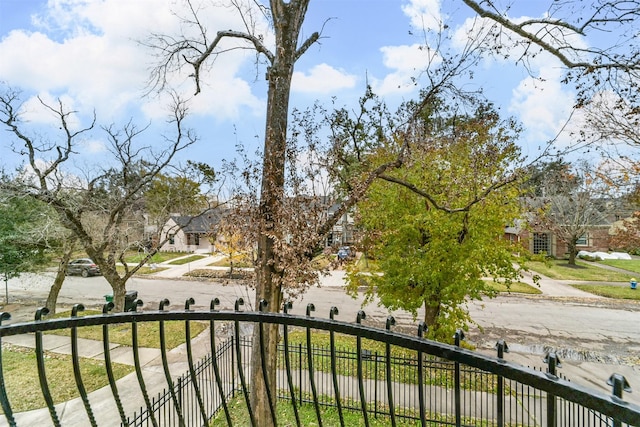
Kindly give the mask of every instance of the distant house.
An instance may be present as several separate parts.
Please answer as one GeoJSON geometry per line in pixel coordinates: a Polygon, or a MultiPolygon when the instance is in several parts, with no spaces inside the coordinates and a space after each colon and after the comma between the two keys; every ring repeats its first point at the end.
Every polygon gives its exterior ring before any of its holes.
{"type": "Polygon", "coordinates": [[[222,212],[218,209],[210,209],[197,216],[183,216],[179,215],[171,216],[162,228],[160,240],[165,242],[160,248],[160,252],[213,252],[216,250],[215,243],[214,232],[222,217],[222,212]]]}
{"type": "MultiPolygon", "coordinates": [[[[342,246],[353,245],[355,238],[355,228],[353,214],[349,211],[348,211],[342,215],[338,221],[332,228],[330,232],[326,235],[325,242],[325,247],[342,246]]],[[[328,208],[326,212],[327,218],[331,216],[341,207],[341,203],[335,203],[328,208]]]]}
{"type": "MultiPolygon", "coordinates": [[[[602,206],[601,210],[602,215],[597,218],[592,218],[592,222],[584,227],[584,232],[577,241],[577,249],[592,252],[600,251],[606,252],[612,249],[609,244],[612,234],[622,219],[629,217],[632,211],[628,205],[619,199],[594,199],[593,202],[602,206]]],[[[528,229],[523,228],[519,234],[519,238],[523,240],[533,254],[545,253],[550,256],[557,258],[564,258],[568,252],[567,244],[551,231],[530,221],[528,229]]]]}

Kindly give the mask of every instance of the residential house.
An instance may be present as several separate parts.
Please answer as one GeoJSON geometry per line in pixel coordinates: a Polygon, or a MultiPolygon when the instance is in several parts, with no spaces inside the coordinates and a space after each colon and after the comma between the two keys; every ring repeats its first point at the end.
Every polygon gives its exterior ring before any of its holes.
{"type": "MultiPolygon", "coordinates": [[[[327,235],[325,239],[325,247],[344,246],[352,245],[355,240],[355,227],[352,212],[348,211],[343,214],[327,235]]],[[[341,203],[334,203],[326,211],[327,218],[331,216],[341,207],[341,203]]]]}
{"type": "Polygon", "coordinates": [[[165,242],[160,249],[161,252],[199,252],[210,253],[216,251],[215,229],[221,219],[223,214],[220,209],[215,208],[206,210],[202,214],[195,216],[189,216],[175,215],[170,217],[163,227],[161,232],[160,241],[165,242]]]}
{"type": "MultiPolygon", "coordinates": [[[[617,225],[621,220],[630,216],[633,210],[627,203],[619,199],[599,199],[595,198],[590,201],[599,206],[600,215],[591,216],[589,223],[584,225],[584,232],[577,241],[577,249],[592,252],[600,251],[606,252],[612,249],[609,245],[610,239],[617,225]]],[[[528,229],[523,227],[518,237],[523,240],[533,254],[545,253],[550,256],[557,258],[565,258],[568,253],[567,244],[552,231],[544,227],[544,222],[538,223],[534,220],[530,220],[528,229]]]]}

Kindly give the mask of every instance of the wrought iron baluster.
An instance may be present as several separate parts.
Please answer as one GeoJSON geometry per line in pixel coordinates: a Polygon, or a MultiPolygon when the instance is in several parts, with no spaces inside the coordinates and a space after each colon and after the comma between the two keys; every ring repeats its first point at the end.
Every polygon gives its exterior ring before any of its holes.
{"type": "MultiPolygon", "coordinates": [[[[322,427],[322,419],[320,411],[316,387],[315,380],[313,357],[312,347],[311,340],[311,330],[309,326],[307,326],[306,331],[307,356],[307,360],[309,371],[309,376],[310,382],[316,415],[320,427],[322,427]]],[[[307,317],[311,317],[311,313],[315,310],[315,306],[313,303],[309,303],[306,308],[306,313],[307,317]]]]}
{"type": "MultiPolygon", "coordinates": [[[[549,392],[547,392],[547,427],[557,427],[557,416],[556,412],[557,408],[557,401],[556,396],[549,392]]],[[[558,379],[557,372],[557,368],[560,368],[562,366],[558,357],[554,352],[550,352],[545,355],[544,362],[548,364],[548,369],[547,376],[551,379],[556,380],[558,379]]]]}
{"type": "MultiPolygon", "coordinates": [[[[456,426],[459,427],[461,426],[461,380],[460,363],[456,361],[454,364],[454,384],[455,414],[456,426]]],[[[458,329],[454,335],[454,344],[456,347],[460,347],[461,342],[465,337],[463,330],[458,329]]]]}
{"type": "MultiPolygon", "coordinates": [[[[273,426],[277,426],[277,416],[273,397],[271,391],[268,376],[268,372],[265,347],[263,322],[261,320],[258,322],[259,332],[259,338],[261,365],[262,374],[267,396],[267,401],[270,409],[273,426]]],[[[259,303],[259,312],[265,312],[268,303],[265,299],[261,299],[259,303]]]]}
{"type": "MultiPolygon", "coordinates": [[[[387,390],[388,404],[392,427],[396,427],[395,409],[393,393],[393,389],[391,365],[391,346],[388,342],[385,344],[386,364],[387,390]]],[[[392,316],[388,316],[386,322],[386,330],[390,331],[392,326],[396,324],[395,318],[392,316]]]]}
{"type": "MultiPolygon", "coordinates": [[[[300,418],[296,401],[295,391],[292,380],[291,371],[291,365],[289,351],[289,346],[288,327],[285,323],[283,330],[284,351],[285,365],[286,372],[290,396],[296,422],[297,427],[301,426],[300,418]]],[[[289,301],[283,305],[283,311],[286,315],[291,308],[292,310],[292,303],[289,301]]],[[[302,383],[300,382],[299,386],[302,390],[302,383]]],[[[299,365],[300,372],[302,367],[299,365]]]]}
{"type": "MultiPolygon", "coordinates": [[[[338,412],[341,427],[344,426],[344,421],[340,397],[340,393],[338,381],[337,377],[337,373],[335,343],[335,334],[333,330],[330,330],[330,349],[331,367],[335,400],[338,412]]],[[[335,315],[339,314],[338,307],[332,306],[330,310],[330,319],[333,320],[335,315]]]]}
{"type": "MultiPolygon", "coordinates": [[[[0,339],[0,403],[2,406],[5,417],[10,426],[11,427],[15,427],[16,423],[11,406],[6,393],[6,384],[4,379],[2,355],[2,349],[1,336],[0,339]]],[[[9,312],[0,312],[0,326],[3,321],[8,320],[12,317],[9,312]]]]}
{"type": "MultiPolygon", "coordinates": [[[[185,334],[188,366],[191,379],[201,414],[203,423],[206,423],[208,418],[206,412],[200,389],[198,383],[193,361],[193,354],[190,329],[190,322],[187,318],[185,321],[185,334]]],[[[191,311],[190,306],[196,302],[193,298],[188,298],[185,302],[185,311],[191,311]]]]}
{"type": "MultiPolygon", "coordinates": [[[[426,426],[426,412],[425,408],[424,387],[424,367],[423,352],[418,350],[417,355],[417,366],[418,380],[419,406],[421,425],[424,427],[426,426]]],[[[417,336],[422,339],[424,334],[428,329],[428,328],[425,322],[420,322],[418,326],[417,336]]]]}
{"type": "MultiPolygon", "coordinates": [[[[158,321],[159,329],[160,347],[162,364],[170,395],[174,405],[177,414],[179,426],[185,426],[183,410],[175,391],[175,387],[172,379],[167,359],[166,342],[166,336],[165,323],[162,319],[158,321]]],[[[169,300],[166,298],[159,302],[159,311],[164,311],[164,308],[170,304],[169,300]]]]}
{"type": "MultiPolygon", "coordinates": [[[[250,419],[251,425],[256,426],[256,422],[250,402],[248,389],[246,384],[242,362],[240,343],[240,328],[239,321],[235,319],[235,339],[237,358],[236,357],[237,362],[238,372],[241,381],[241,385],[245,399],[250,419]]],[[[236,312],[240,311],[240,306],[244,305],[244,301],[243,298],[238,298],[235,303],[235,310],[236,312]]]]}
{"type": "MultiPolygon", "coordinates": [[[[364,389],[363,376],[363,371],[362,360],[363,356],[362,343],[362,339],[359,334],[356,339],[357,363],[357,369],[358,383],[361,407],[365,427],[369,427],[368,413],[367,408],[367,403],[364,389]]],[[[356,322],[360,325],[362,320],[366,318],[366,314],[363,310],[359,310],[356,317],[356,322]]]]}
{"type": "MultiPolygon", "coordinates": [[[[504,427],[505,422],[504,418],[504,378],[498,374],[497,379],[497,421],[498,427],[504,427]]],[[[508,346],[504,340],[501,340],[496,343],[497,356],[500,361],[504,362],[504,354],[509,352],[508,346]]]]}
{"type": "MultiPolygon", "coordinates": [[[[619,374],[614,374],[608,379],[607,384],[612,386],[612,392],[613,398],[622,401],[623,391],[630,393],[632,390],[628,382],[625,377],[619,374]]],[[[621,427],[622,425],[621,421],[613,418],[613,427],[621,427]]]]}
{"type": "MultiPolygon", "coordinates": [[[[86,412],[90,422],[93,427],[97,427],[97,425],[82,379],[80,369],[79,357],[78,338],[77,326],[74,324],[71,328],[72,363],[73,367],[74,375],[77,387],[86,412]]],[[[81,304],[76,304],[72,307],[71,316],[75,318],[80,311],[84,311],[85,307],[81,304]]]]}
{"type": "MultiPolygon", "coordinates": [[[[53,424],[57,427],[61,426],[60,421],[54,406],[53,399],[51,395],[47,380],[44,359],[43,333],[40,329],[35,334],[35,349],[37,361],[37,367],[41,389],[51,417],[53,424]]],[[[42,316],[48,314],[49,310],[45,307],[37,309],[35,316],[35,321],[38,322],[42,321],[42,316]]]]}
{"type": "MultiPolygon", "coordinates": [[[[210,320],[210,341],[212,362],[215,378],[220,396],[227,423],[230,427],[232,423],[229,410],[226,400],[226,397],[222,383],[217,357],[217,352],[215,338],[215,325],[214,320],[210,320]]],[[[215,311],[215,307],[220,304],[220,300],[217,298],[213,298],[210,304],[210,311],[215,311]]]]}
{"type": "MultiPolygon", "coordinates": [[[[103,348],[105,367],[111,391],[115,401],[121,421],[123,425],[128,425],[128,423],[116,384],[116,380],[113,372],[113,368],[111,360],[111,352],[109,339],[108,324],[104,323],[102,326],[103,348]]],[[[102,313],[105,317],[114,307],[113,302],[108,302],[103,305],[102,313]]]]}
{"type": "MultiPolygon", "coordinates": [[[[139,355],[138,332],[136,317],[133,317],[131,322],[132,328],[132,346],[135,370],[138,381],[145,404],[149,413],[149,416],[154,427],[159,427],[154,413],[154,408],[149,398],[142,372],[139,355]]],[[[136,299],[133,304],[133,312],[137,311],[137,307],[143,305],[143,303],[140,299],[136,299]]]]}

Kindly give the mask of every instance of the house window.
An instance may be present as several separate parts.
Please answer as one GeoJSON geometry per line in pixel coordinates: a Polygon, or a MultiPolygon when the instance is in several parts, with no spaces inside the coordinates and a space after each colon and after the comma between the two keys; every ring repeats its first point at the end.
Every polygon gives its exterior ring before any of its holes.
{"type": "Polygon", "coordinates": [[[195,235],[194,233],[194,245],[198,246],[200,243],[200,234],[196,233],[195,235]]]}
{"type": "Polygon", "coordinates": [[[588,246],[588,235],[586,234],[584,234],[576,240],[576,246],[588,246]]]}
{"type": "Polygon", "coordinates": [[[169,234],[168,237],[169,244],[175,244],[175,235],[173,234],[169,234]]]}
{"type": "Polygon", "coordinates": [[[549,254],[549,242],[548,235],[544,233],[534,233],[533,240],[533,253],[536,254],[544,253],[549,254]]]}

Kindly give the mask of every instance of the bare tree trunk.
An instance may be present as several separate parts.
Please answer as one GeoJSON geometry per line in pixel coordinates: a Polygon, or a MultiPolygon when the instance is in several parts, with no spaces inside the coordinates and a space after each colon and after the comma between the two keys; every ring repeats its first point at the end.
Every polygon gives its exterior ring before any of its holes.
{"type": "Polygon", "coordinates": [[[55,314],[56,312],[57,299],[66,276],[66,270],[76,245],[76,240],[72,239],[64,249],[62,258],[59,264],[57,273],[49,292],[45,306],[49,311],[50,314],[55,314]]]}
{"type": "Polygon", "coordinates": [[[576,265],[576,256],[577,252],[575,243],[572,242],[567,245],[569,256],[568,264],[574,266],[576,265]]]}
{"type": "MultiPolygon", "coordinates": [[[[256,290],[255,309],[259,307],[262,300],[266,301],[266,311],[278,312],[282,303],[282,288],[280,267],[274,247],[275,241],[274,237],[279,232],[277,226],[284,195],[288,111],[291,83],[294,65],[297,59],[297,43],[300,29],[305,15],[309,0],[293,1],[286,3],[281,0],[275,0],[271,2],[276,38],[276,50],[271,66],[266,73],[269,83],[260,206],[261,228],[258,244],[258,256],[256,272],[256,290]]],[[[262,365],[264,356],[272,404],[275,409],[278,329],[276,325],[264,325],[264,352],[259,345],[259,327],[254,328],[251,367],[251,407],[260,426],[273,426],[272,415],[263,373],[262,365]]]]}

